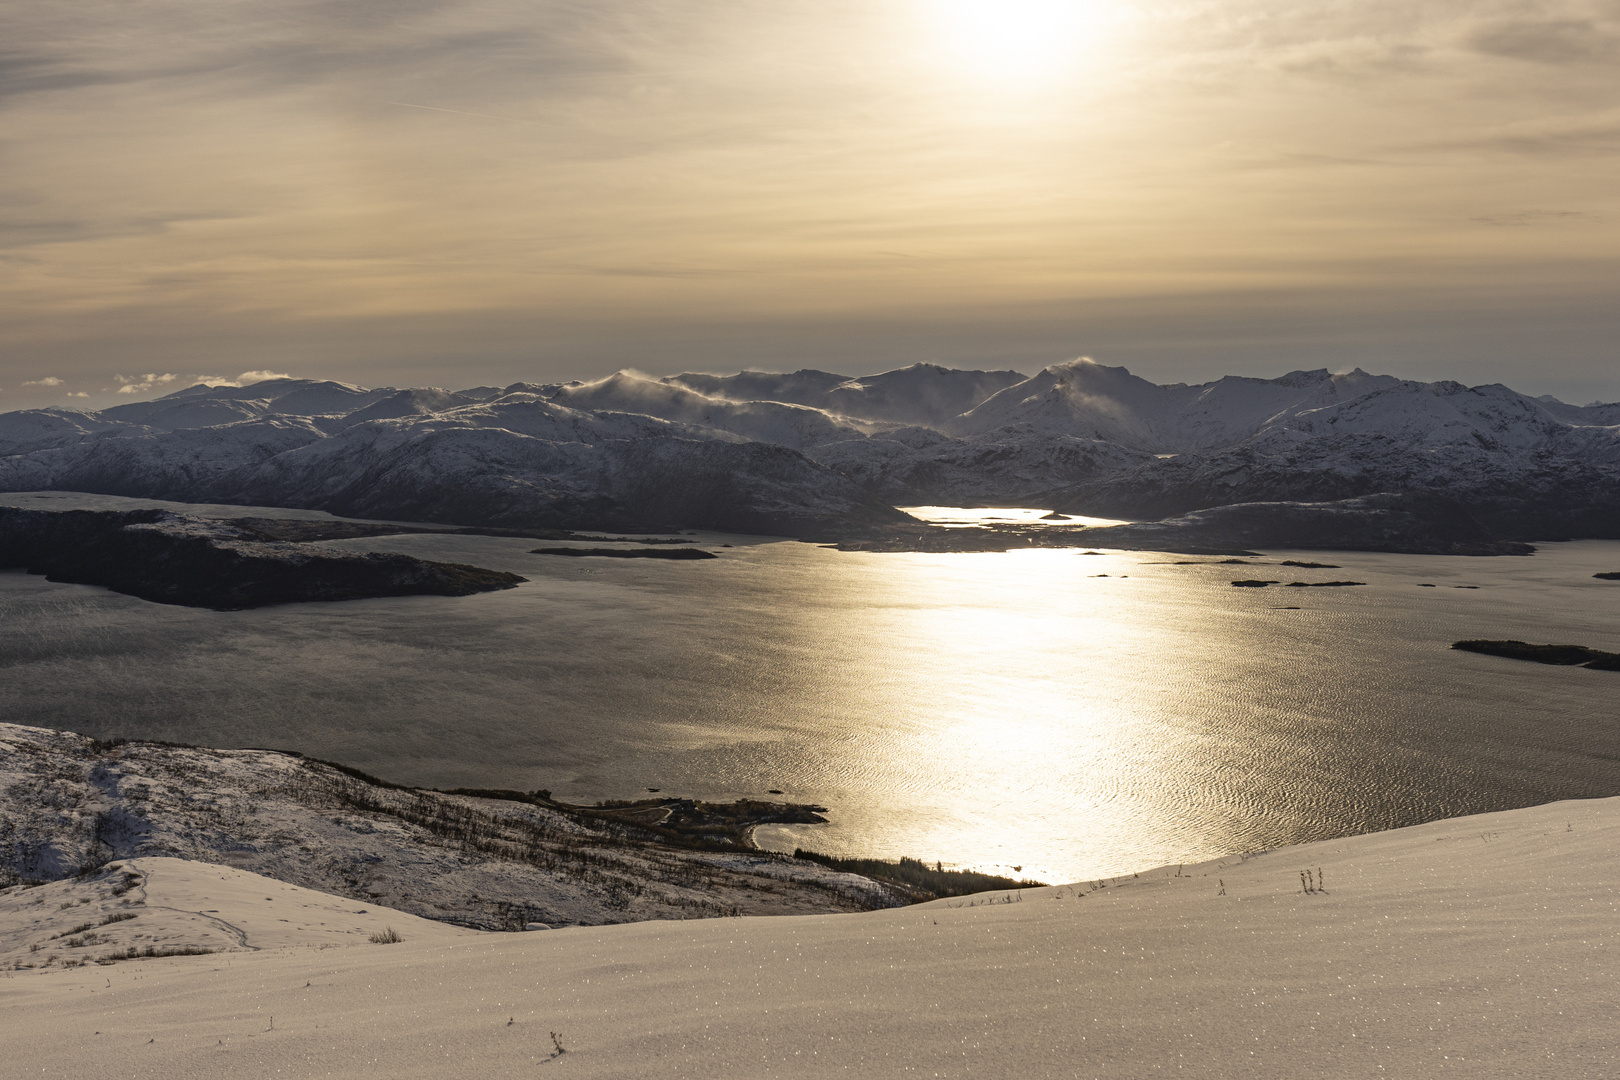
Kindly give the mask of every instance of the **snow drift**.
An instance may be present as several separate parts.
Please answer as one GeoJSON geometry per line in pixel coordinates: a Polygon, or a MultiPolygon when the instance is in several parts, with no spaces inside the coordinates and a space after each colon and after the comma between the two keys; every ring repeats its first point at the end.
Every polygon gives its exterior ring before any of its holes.
{"type": "Polygon", "coordinates": [[[762,1077],[911,1076],[1338,1078],[1438,1076],[1609,1078],[1620,1066],[1614,1034],[1616,887],[1612,856],[1620,837],[1620,799],[1557,803],[1096,881],[860,914],[726,919],[482,935],[427,925],[372,903],[345,902],[231,869],[159,858],[134,860],[101,877],[0,891],[0,947],[34,965],[0,982],[0,1052],[16,1075],[258,1077],[309,1073],[343,1078],[525,1075],[762,1077]],[[63,968],[88,951],[65,932],[119,913],[136,915],[103,930],[229,951],[63,968]],[[372,944],[379,924],[404,940],[372,944]],[[111,897],[132,874],[140,885],[111,897]]]}

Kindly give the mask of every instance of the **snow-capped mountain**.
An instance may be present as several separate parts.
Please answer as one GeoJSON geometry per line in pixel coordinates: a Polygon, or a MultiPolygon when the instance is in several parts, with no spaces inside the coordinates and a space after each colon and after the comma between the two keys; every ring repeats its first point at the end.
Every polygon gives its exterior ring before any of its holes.
{"type": "Polygon", "coordinates": [[[891,507],[912,504],[1019,504],[1144,521],[1237,503],[1345,501],[1376,493],[1429,492],[1467,501],[1484,525],[1508,538],[1620,535],[1620,404],[1577,406],[1500,387],[1420,382],[1362,372],[1295,371],[1275,379],[1228,377],[1201,385],[1161,385],[1083,358],[1049,367],[1029,378],[1010,371],[953,371],[925,364],[857,378],[818,370],[648,377],[626,372],[591,382],[515,383],[504,388],[364,388],[336,382],[283,379],[241,387],[192,387],[166,397],[93,412],[37,409],[0,415],[0,490],[70,489],[123,495],[299,506],[352,515],[472,524],[608,528],[701,527],[812,536],[844,535],[908,520],[891,507]]]}
{"type": "Polygon", "coordinates": [[[338,430],[374,420],[426,416],[477,403],[484,399],[471,395],[460,394],[437,388],[414,388],[397,391],[375,400],[370,404],[352,411],[336,414],[324,427],[329,430],[338,430]]]}
{"type": "Polygon", "coordinates": [[[99,413],[101,419],[124,423],[134,423],[165,430],[216,426],[242,420],[276,415],[305,417],[346,415],[394,393],[391,388],[369,390],[343,383],[285,378],[255,383],[242,387],[197,385],[155,400],[114,406],[99,413]]]}
{"type": "MultiPolygon", "coordinates": [[[[0,415],[0,490],[62,489],[181,500],[295,506],[361,516],[488,525],[637,529],[702,527],[735,531],[830,537],[908,519],[845,477],[776,442],[752,439],[714,426],[674,422],[635,412],[573,409],[544,399],[525,387],[485,401],[443,390],[374,390],[303,380],[280,380],[270,388],[193,388],[155,401],[88,414],[35,410],[0,415]],[[201,409],[225,408],[226,422],[191,427],[201,409]]],[[[804,421],[841,437],[847,430],[814,410],[798,409],[804,421]]]]}
{"type": "Polygon", "coordinates": [[[104,433],[129,435],[148,430],[139,425],[104,420],[94,413],[66,410],[41,409],[0,413],[0,456],[82,443],[88,438],[104,433]]]}
{"type": "Polygon", "coordinates": [[[1014,372],[954,371],[922,364],[856,379],[813,370],[781,376],[749,371],[733,376],[682,375],[656,380],[621,372],[601,382],[565,385],[552,390],[549,399],[579,407],[637,413],[704,426],[790,447],[854,480],[873,495],[895,504],[1018,501],[1150,460],[1149,452],[1057,426],[1018,424],[955,436],[944,431],[980,402],[1014,384],[1014,388],[1034,382],[1014,372]],[[747,392],[773,396],[757,400],[739,400],[747,392]]]}
{"type": "Polygon", "coordinates": [[[1273,380],[1229,376],[1205,385],[1159,385],[1137,377],[1122,367],[1109,367],[1084,359],[1047,368],[1035,377],[1004,389],[948,423],[945,430],[968,437],[992,432],[1025,431],[1101,439],[1151,453],[1176,453],[1231,444],[1286,416],[1344,401],[1399,381],[1389,376],[1370,376],[1358,369],[1346,375],[1332,375],[1325,370],[1293,372],[1273,380]]]}
{"type": "Polygon", "coordinates": [[[705,395],[733,401],[775,401],[802,405],[849,418],[938,428],[1003,389],[1025,381],[1027,377],[1015,371],[961,371],[922,363],[869,376],[854,378],[808,369],[784,376],[752,371],[726,376],[683,373],[661,381],[680,385],[705,395]]]}
{"type": "Polygon", "coordinates": [[[673,382],[649,380],[621,372],[601,381],[563,386],[550,396],[551,401],[578,409],[649,415],[668,420],[731,432],[754,441],[767,442],[803,449],[821,443],[864,435],[859,428],[813,407],[769,400],[739,402],[706,396],[673,382]]]}
{"type": "Polygon", "coordinates": [[[1435,492],[1469,500],[1481,518],[1515,537],[1543,539],[1566,535],[1620,535],[1620,428],[1609,423],[1612,406],[1576,407],[1529,398],[1497,384],[1470,388],[1457,383],[1381,380],[1365,392],[1334,403],[1281,413],[1241,439],[1146,462],[1116,475],[1083,483],[1051,499],[1060,508],[1151,519],[1235,502],[1343,500],[1377,492],[1435,492]]]}

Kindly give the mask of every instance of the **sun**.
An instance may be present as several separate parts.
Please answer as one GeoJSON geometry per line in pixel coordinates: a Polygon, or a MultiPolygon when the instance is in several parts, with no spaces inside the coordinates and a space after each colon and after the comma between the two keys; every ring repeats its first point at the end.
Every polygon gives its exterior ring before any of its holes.
{"type": "Polygon", "coordinates": [[[1111,5],[1101,0],[923,0],[922,10],[942,42],[950,63],[959,71],[977,78],[1012,85],[1047,82],[1078,70],[1109,24],[1111,5]]]}

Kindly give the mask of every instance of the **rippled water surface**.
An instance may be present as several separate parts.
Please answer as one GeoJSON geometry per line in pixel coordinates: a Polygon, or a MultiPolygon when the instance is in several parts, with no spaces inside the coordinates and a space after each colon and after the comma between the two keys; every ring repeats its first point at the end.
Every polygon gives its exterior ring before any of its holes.
{"type": "Polygon", "coordinates": [[[1574,643],[1620,651],[1620,585],[1591,578],[1620,568],[1620,542],[1551,544],[1529,559],[1270,552],[1247,567],[1152,553],[870,554],[743,537],[700,537],[723,558],[699,563],[558,558],[528,554],[533,540],[417,535],[342,543],[516,571],[531,579],[517,590],[464,598],[400,598],[222,613],[165,606],[13,572],[0,574],[0,715],[12,722],[215,745],[288,747],[420,785],[550,788],[557,797],[593,800],[659,790],[701,797],[763,795],[772,788],[833,807],[831,826],[761,832],[766,843],[1011,868],[1048,880],[1081,878],[1565,797],[1620,794],[1620,674],[1544,666],[1456,652],[1448,644],[1466,636],[1574,643]],[[1232,588],[1234,578],[1364,581],[1348,589],[1232,588]],[[1280,567],[1282,558],[1341,563],[1341,570],[1280,567]]]}

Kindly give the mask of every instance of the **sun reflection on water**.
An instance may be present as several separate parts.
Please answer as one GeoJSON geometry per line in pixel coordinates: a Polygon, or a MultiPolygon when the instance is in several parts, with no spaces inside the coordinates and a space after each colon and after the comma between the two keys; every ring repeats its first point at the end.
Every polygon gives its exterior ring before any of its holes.
{"type": "Polygon", "coordinates": [[[1275,551],[1237,567],[1212,558],[1073,549],[964,554],[861,553],[742,537],[700,537],[724,557],[694,564],[540,559],[525,539],[432,534],[338,542],[353,550],[386,550],[522,573],[527,585],[475,598],[412,597],[224,613],[175,608],[22,574],[0,575],[0,708],[8,721],[219,746],[284,746],[421,786],[548,789],[575,801],[637,796],[651,786],[701,799],[764,798],[769,790],[831,807],[830,825],[761,830],[766,845],[945,862],[1067,881],[1522,804],[1620,792],[1612,675],[1501,662],[1448,649],[1461,637],[1563,640],[1620,649],[1612,586],[1591,576],[1620,562],[1616,542],[1549,545],[1530,560],[1310,552],[1340,567],[1320,574],[1369,582],[1359,589],[1232,589],[1233,578],[1311,577],[1275,551]]]}
{"type": "Polygon", "coordinates": [[[1037,820],[1093,850],[1099,864],[1131,861],[1123,848],[1137,850],[1150,832],[1149,846],[1173,851],[1193,791],[1222,772],[1204,732],[1185,721],[1201,686],[1163,679],[1158,659],[1167,652],[1194,653],[1177,642],[1202,630],[1197,612],[1165,611],[1132,595],[1128,579],[1140,556],[1039,550],[965,559],[959,556],[900,556],[887,563],[882,592],[868,594],[869,609],[880,621],[869,632],[903,652],[889,657],[884,683],[869,686],[864,708],[888,718],[863,744],[871,774],[882,775],[896,807],[918,808],[894,842],[919,850],[1003,853],[1006,866],[1024,865],[1027,873],[1063,873],[1057,866],[1040,867],[1020,824],[1037,820]]]}

